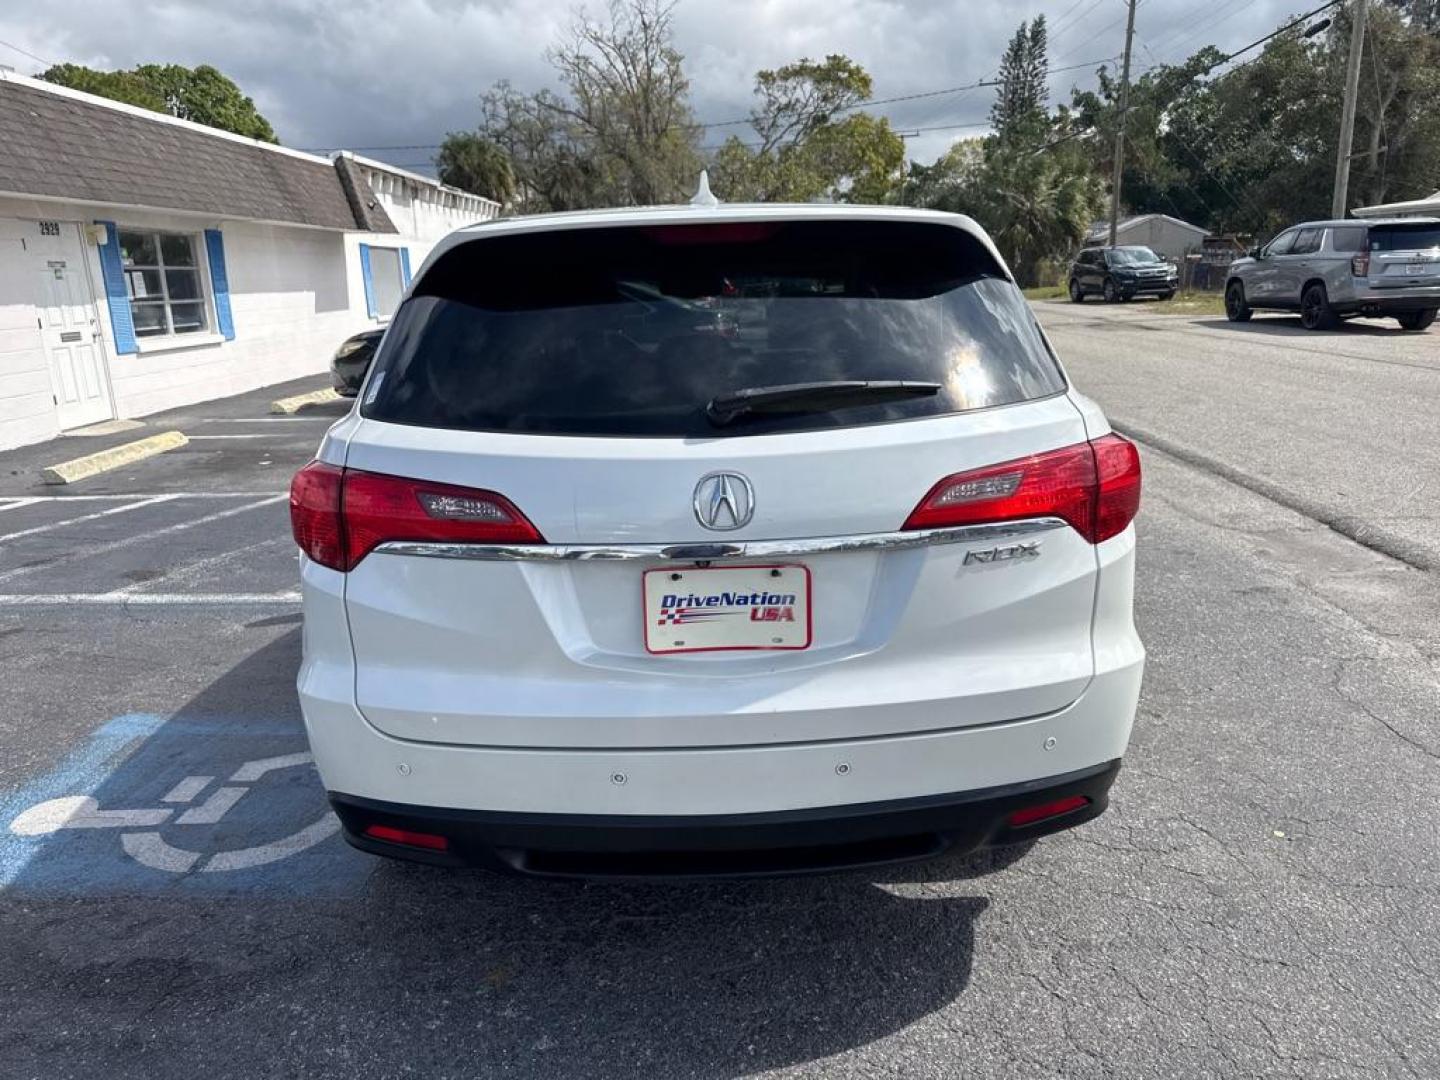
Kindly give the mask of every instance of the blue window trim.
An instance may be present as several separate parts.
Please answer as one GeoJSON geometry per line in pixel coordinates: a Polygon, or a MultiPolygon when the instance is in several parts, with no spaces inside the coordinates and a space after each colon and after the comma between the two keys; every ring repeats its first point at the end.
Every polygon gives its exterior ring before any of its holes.
{"type": "Polygon", "coordinates": [[[400,250],[400,255],[402,271],[402,286],[407,289],[412,279],[409,248],[403,246],[400,250]]]}
{"type": "Polygon", "coordinates": [[[371,250],[370,245],[362,243],[359,247],[360,261],[368,315],[372,318],[378,318],[378,307],[371,266],[371,250]]]}
{"type": "Polygon", "coordinates": [[[138,354],[138,346],[118,241],[118,231],[115,222],[98,220],[96,224],[105,227],[106,241],[100,248],[99,254],[112,330],[114,349],[118,355],[138,354]]]}
{"type": "Polygon", "coordinates": [[[204,233],[210,272],[217,327],[222,336],[227,340],[234,340],[235,336],[222,234],[219,229],[207,229],[204,233]]]}

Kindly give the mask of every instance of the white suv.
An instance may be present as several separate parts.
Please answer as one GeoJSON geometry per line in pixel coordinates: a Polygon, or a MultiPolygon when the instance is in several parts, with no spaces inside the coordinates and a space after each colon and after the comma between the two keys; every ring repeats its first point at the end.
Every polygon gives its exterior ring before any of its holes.
{"type": "Polygon", "coordinates": [[[1132,622],[1134,526],[1141,482],[1137,454],[1073,388],[991,242],[969,218],[935,212],[841,205],[654,208],[505,219],[458,231],[435,248],[392,321],[353,413],[333,427],[291,488],[294,534],[303,551],[304,659],[297,683],[315,760],[350,843],[377,854],[546,875],[746,874],[837,869],[1023,841],[1092,819],[1105,808],[1134,716],[1145,656],[1132,622]]]}

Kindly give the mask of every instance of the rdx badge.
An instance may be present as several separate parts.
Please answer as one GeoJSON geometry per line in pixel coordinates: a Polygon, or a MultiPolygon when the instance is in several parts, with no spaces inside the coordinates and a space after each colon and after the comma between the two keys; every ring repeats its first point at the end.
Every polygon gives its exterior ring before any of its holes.
{"type": "Polygon", "coordinates": [[[1005,546],[999,546],[988,549],[967,552],[962,565],[993,563],[1014,560],[1028,560],[1040,556],[1040,544],[1038,540],[1005,546]]]}

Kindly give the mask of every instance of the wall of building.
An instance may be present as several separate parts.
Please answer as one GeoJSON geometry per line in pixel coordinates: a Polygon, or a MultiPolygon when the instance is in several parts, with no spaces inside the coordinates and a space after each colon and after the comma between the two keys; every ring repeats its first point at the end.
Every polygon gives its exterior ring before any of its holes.
{"type": "Polygon", "coordinates": [[[426,244],[426,252],[437,241],[455,229],[498,216],[500,207],[492,201],[440,186],[396,172],[375,168],[359,160],[361,170],[393,224],[403,235],[426,244]]]}
{"type": "MultiPolygon", "coordinates": [[[[48,361],[37,325],[37,289],[31,257],[18,250],[20,237],[33,235],[40,220],[87,225],[98,219],[114,221],[120,227],[200,234],[218,226],[223,236],[235,339],[227,340],[216,332],[139,340],[139,353],[118,353],[97,250],[92,244],[85,255],[104,352],[114,416],[137,417],[325,371],[335,348],[345,337],[372,324],[366,313],[356,239],[340,232],[246,222],[208,220],[192,215],[0,198],[0,449],[36,441],[58,434],[48,361]]],[[[211,329],[216,326],[213,283],[201,257],[211,329]]]]}
{"type": "Polygon", "coordinates": [[[1118,242],[1123,245],[1143,245],[1149,247],[1164,258],[1177,262],[1182,261],[1188,251],[1199,246],[1206,234],[1204,230],[1187,228],[1180,224],[1162,217],[1153,217],[1127,229],[1122,227],[1118,234],[1118,242]]]}
{"type": "MultiPolygon", "coordinates": [[[[230,342],[212,335],[204,344],[186,346],[184,336],[168,340],[160,347],[141,339],[140,354],[117,356],[111,346],[111,373],[117,413],[122,417],[139,416],[208,399],[227,396],[325,370],[336,347],[346,337],[367,326],[364,303],[352,303],[350,278],[359,274],[346,259],[346,236],[340,233],[242,222],[221,222],[235,335],[230,342]]],[[[117,225],[164,227],[164,218],[116,214],[117,225]]],[[[104,305],[102,282],[98,290],[104,305]]]]}
{"type": "Polygon", "coordinates": [[[48,361],[37,320],[35,268],[26,245],[36,225],[0,216],[0,448],[44,440],[57,432],[48,361]]]}
{"type": "MultiPolygon", "coordinates": [[[[121,355],[116,348],[97,246],[86,238],[85,261],[103,346],[110,413],[117,418],[139,417],[325,371],[336,347],[345,337],[385,321],[369,313],[361,264],[361,245],[405,250],[411,270],[418,270],[435,243],[453,229],[498,213],[495,203],[368,167],[364,173],[401,234],[368,234],[215,219],[193,214],[0,197],[0,449],[44,440],[60,433],[49,360],[37,321],[39,294],[36,236],[40,220],[87,226],[98,220],[114,221],[118,227],[199,234],[216,227],[223,234],[234,338],[228,341],[218,332],[139,340],[139,352],[121,355]]],[[[212,332],[215,327],[214,288],[202,254],[201,262],[212,332]]]]}

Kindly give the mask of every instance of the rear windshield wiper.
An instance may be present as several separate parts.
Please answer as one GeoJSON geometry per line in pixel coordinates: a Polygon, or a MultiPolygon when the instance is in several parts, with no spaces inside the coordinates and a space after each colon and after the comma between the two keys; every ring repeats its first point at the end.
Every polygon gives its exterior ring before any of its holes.
{"type": "Polygon", "coordinates": [[[724,426],[747,414],[806,413],[823,412],[846,407],[881,403],[936,395],[941,389],[940,383],[903,380],[837,380],[831,381],[755,387],[716,396],[706,406],[706,415],[714,425],[724,426]]]}

